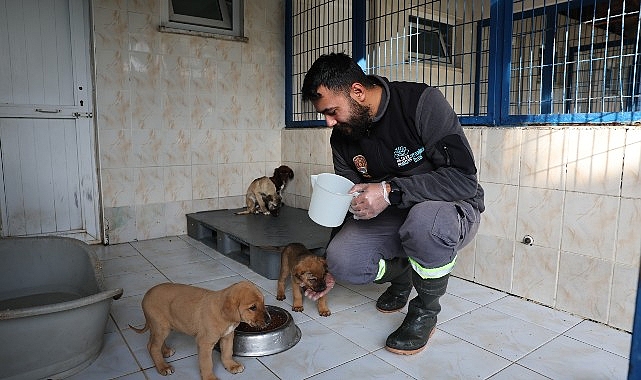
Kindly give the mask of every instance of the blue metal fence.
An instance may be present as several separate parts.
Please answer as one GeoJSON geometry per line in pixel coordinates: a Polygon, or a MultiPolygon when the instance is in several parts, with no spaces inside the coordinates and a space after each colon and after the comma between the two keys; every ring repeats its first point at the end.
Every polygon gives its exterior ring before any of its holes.
{"type": "Polygon", "coordinates": [[[439,88],[451,103],[465,125],[499,125],[583,123],[627,123],[641,120],[639,105],[641,69],[639,1],[593,0],[516,0],[427,0],[287,0],[286,121],[288,127],[323,125],[323,121],[310,105],[301,103],[299,90],[306,70],[320,54],[339,51],[351,54],[369,73],[383,75],[391,79],[423,82],[439,88]]]}

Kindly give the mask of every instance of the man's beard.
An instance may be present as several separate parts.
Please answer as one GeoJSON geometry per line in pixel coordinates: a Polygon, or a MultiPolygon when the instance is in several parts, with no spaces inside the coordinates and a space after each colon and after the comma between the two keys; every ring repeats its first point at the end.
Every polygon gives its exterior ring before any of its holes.
{"type": "Polygon", "coordinates": [[[372,119],[369,113],[369,108],[358,103],[350,97],[350,117],[346,123],[339,123],[334,126],[334,128],[341,132],[345,136],[354,141],[360,140],[369,134],[369,129],[372,119]]]}

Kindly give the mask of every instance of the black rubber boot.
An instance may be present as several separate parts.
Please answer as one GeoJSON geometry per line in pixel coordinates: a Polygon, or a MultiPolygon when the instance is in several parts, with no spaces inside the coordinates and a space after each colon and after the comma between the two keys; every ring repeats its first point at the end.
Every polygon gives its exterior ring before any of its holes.
{"type": "Polygon", "coordinates": [[[439,298],[445,294],[449,277],[449,274],[443,277],[435,279],[423,279],[412,270],[412,280],[418,294],[415,298],[410,301],[407,314],[400,327],[389,336],[386,341],[386,349],[394,353],[405,355],[413,355],[423,350],[435,330],[437,319],[437,315],[441,309],[439,298]]]}
{"type": "Polygon", "coordinates": [[[408,259],[399,257],[394,259],[385,260],[386,264],[386,269],[381,279],[374,281],[376,283],[380,283],[391,282],[391,285],[379,297],[376,303],[377,310],[384,313],[391,313],[401,310],[407,303],[412,288],[411,273],[411,268],[408,259]]]}

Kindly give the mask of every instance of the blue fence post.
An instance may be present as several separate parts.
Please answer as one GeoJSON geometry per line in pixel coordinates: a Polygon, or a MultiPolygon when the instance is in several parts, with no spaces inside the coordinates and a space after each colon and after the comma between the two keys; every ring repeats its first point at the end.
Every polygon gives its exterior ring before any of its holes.
{"type": "Polygon", "coordinates": [[[628,374],[628,380],[641,380],[641,267],[640,269],[637,290],[635,313],[632,334],[632,341],[630,355],[630,360],[628,374]]]}
{"type": "Polygon", "coordinates": [[[509,110],[509,91],[511,64],[511,38],[504,38],[512,35],[512,20],[513,6],[512,1],[500,0],[490,0],[490,7],[490,48],[488,83],[488,115],[494,125],[500,124],[503,118],[508,116],[509,110]]]}
{"type": "Polygon", "coordinates": [[[292,45],[293,35],[292,0],[285,0],[285,50],[286,53],[285,58],[285,103],[285,126],[288,127],[292,125],[293,121],[293,101],[292,97],[293,91],[292,87],[293,85],[293,43],[292,45]]]}
{"type": "Polygon", "coordinates": [[[363,0],[352,0],[352,59],[359,64],[363,70],[366,70],[367,65],[366,60],[367,55],[366,38],[367,37],[366,30],[366,21],[367,16],[366,9],[367,2],[363,0]]]}

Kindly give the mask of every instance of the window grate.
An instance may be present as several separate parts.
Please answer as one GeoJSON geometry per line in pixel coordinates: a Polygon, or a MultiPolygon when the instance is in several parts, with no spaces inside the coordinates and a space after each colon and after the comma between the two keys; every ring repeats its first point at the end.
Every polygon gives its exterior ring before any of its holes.
{"type": "Polygon", "coordinates": [[[299,91],[306,70],[320,54],[329,52],[362,53],[364,59],[359,62],[367,73],[385,76],[389,79],[420,82],[439,88],[457,112],[463,124],[511,125],[530,124],[629,122],[641,120],[640,98],[641,70],[639,46],[639,31],[641,27],[639,0],[521,0],[515,1],[491,0],[382,0],[352,1],[288,0],[291,48],[288,52],[292,59],[287,68],[289,103],[286,118],[288,125],[323,125],[322,120],[310,105],[301,103],[299,91]],[[365,42],[353,37],[364,30],[365,42]],[[366,15],[362,21],[356,15],[360,12],[366,15]]]}

